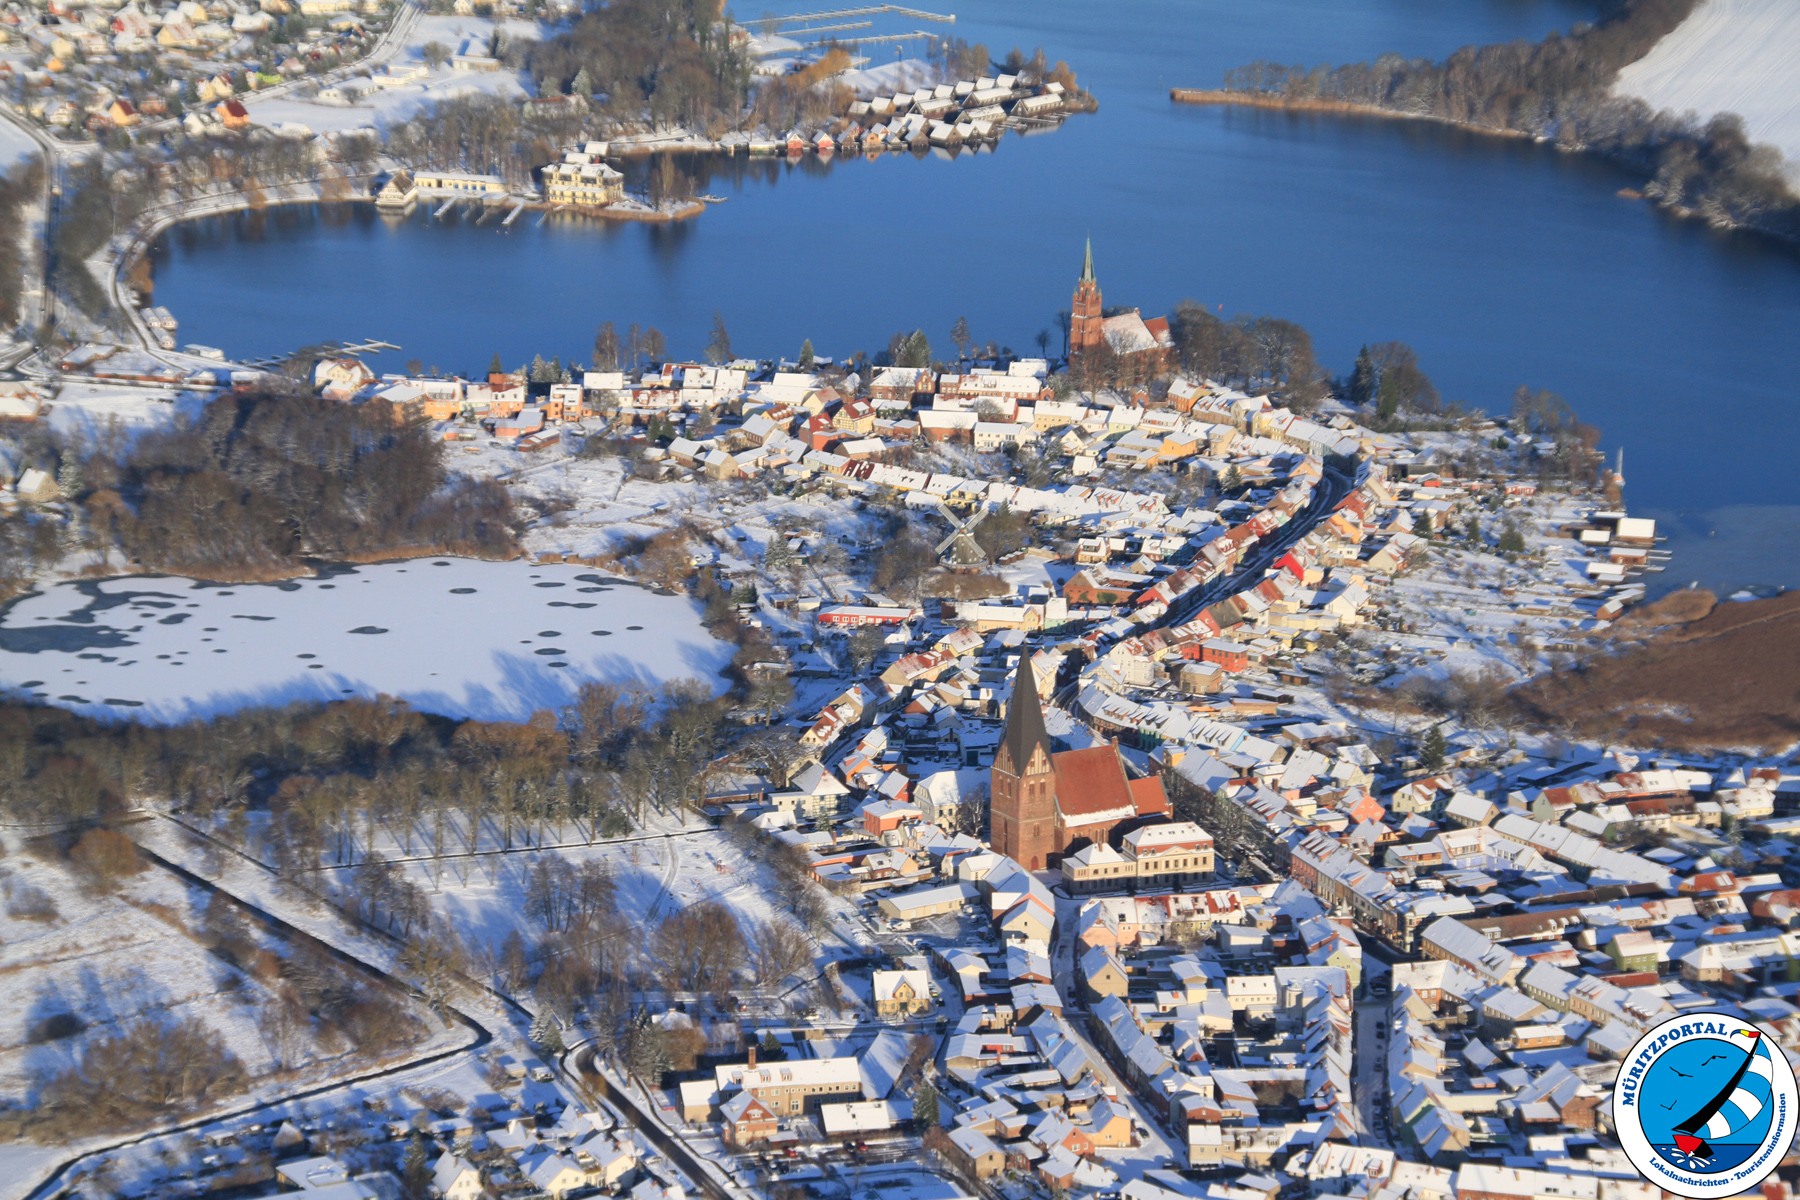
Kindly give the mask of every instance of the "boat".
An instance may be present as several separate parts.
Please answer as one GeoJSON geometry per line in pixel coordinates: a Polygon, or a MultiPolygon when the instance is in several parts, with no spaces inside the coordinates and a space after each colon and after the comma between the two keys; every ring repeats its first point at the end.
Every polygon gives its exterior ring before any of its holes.
{"type": "Polygon", "coordinates": [[[712,204],[717,204],[726,202],[727,198],[720,196],[708,194],[704,194],[695,198],[705,203],[712,204]]]}
{"type": "Polygon", "coordinates": [[[1675,1126],[1675,1150],[1668,1154],[1680,1166],[1694,1168],[1712,1159],[1715,1153],[1707,1138],[1724,1138],[1755,1119],[1765,1106],[1765,1102],[1754,1093],[1740,1086],[1747,1073],[1754,1072],[1766,1079],[1770,1078],[1766,1047],[1756,1031],[1739,1030],[1732,1036],[1744,1036],[1749,1042],[1745,1057],[1728,1080],[1715,1095],[1688,1118],[1675,1126]]]}

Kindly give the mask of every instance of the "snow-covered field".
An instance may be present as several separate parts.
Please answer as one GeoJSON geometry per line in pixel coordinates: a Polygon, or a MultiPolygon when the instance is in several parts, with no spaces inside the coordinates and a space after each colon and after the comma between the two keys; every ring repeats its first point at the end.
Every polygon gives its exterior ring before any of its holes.
{"type": "Polygon", "coordinates": [[[270,995],[259,981],[218,959],[192,937],[206,897],[163,871],[148,870],[131,879],[116,896],[94,896],[78,887],[66,868],[19,853],[17,838],[11,838],[0,882],[8,897],[0,924],[0,973],[6,974],[8,1003],[0,1007],[0,1095],[29,1098],[35,1076],[71,1066],[88,1040],[112,1034],[141,1015],[170,1021],[194,1016],[221,1034],[253,1077],[271,1068],[271,1054],[257,1030],[256,1015],[270,995]],[[85,1024],[87,1031],[68,1037],[46,1036],[46,1021],[67,1014],[85,1024]],[[46,920],[11,915],[29,911],[38,895],[54,907],[55,916],[46,920]]]}
{"type": "MultiPolygon", "coordinates": [[[[353,104],[332,104],[282,95],[266,99],[244,98],[255,120],[264,125],[300,124],[317,133],[381,127],[405,121],[428,104],[463,95],[486,93],[513,99],[530,94],[529,76],[521,71],[471,72],[440,66],[420,81],[375,91],[353,104]]],[[[418,19],[391,61],[403,64],[423,64],[423,46],[437,41],[454,53],[487,54],[490,36],[499,29],[512,41],[543,40],[552,31],[534,22],[515,20],[498,22],[473,16],[426,16],[418,19]]]]}
{"type": "MultiPolygon", "coordinates": [[[[754,924],[787,915],[773,896],[765,868],[748,860],[712,828],[700,824],[669,838],[651,836],[591,845],[558,844],[553,833],[548,850],[519,849],[509,853],[407,859],[398,846],[380,843],[383,855],[399,861],[410,879],[428,892],[432,903],[470,943],[498,950],[508,932],[517,929],[529,942],[544,932],[523,915],[527,873],[541,855],[560,855],[575,863],[594,861],[608,865],[616,882],[620,915],[625,926],[648,932],[672,911],[708,901],[722,903],[739,918],[747,938],[754,924]]],[[[349,868],[327,872],[338,885],[348,885],[349,868]]],[[[427,847],[415,842],[415,853],[428,855],[427,847]]],[[[834,911],[846,902],[832,899],[834,911]]]]}
{"type": "Polygon", "coordinates": [[[1656,108],[1701,114],[1735,113],[1741,116],[1752,141],[1776,145],[1787,158],[1791,175],[1800,165],[1800,5],[1791,0],[1704,0],[1692,15],[1642,59],[1622,70],[1615,88],[1616,94],[1640,97],[1656,108]]]}
{"type": "Polygon", "coordinates": [[[585,680],[661,682],[692,675],[723,691],[719,670],[730,660],[731,646],[709,637],[693,600],[629,585],[602,585],[601,576],[581,567],[434,559],[337,570],[328,576],[266,584],[221,586],[172,577],[133,577],[59,584],[23,598],[0,615],[0,683],[79,711],[173,721],[242,707],[383,693],[402,697],[421,709],[458,717],[517,719],[567,702],[585,680]]]}
{"type": "Polygon", "coordinates": [[[70,381],[64,384],[50,407],[49,422],[59,435],[91,437],[101,434],[114,422],[131,436],[165,425],[176,415],[194,415],[202,409],[207,398],[201,394],[165,389],[70,381]]]}

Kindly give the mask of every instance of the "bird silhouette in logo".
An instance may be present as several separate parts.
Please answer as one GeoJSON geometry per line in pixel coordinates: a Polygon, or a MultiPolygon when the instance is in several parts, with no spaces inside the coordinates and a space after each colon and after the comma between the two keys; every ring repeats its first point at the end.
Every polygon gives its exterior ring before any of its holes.
{"type": "Polygon", "coordinates": [[[1714,1061],[1721,1061],[1726,1060],[1727,1056],[1721,1055],[1713,1055],[1700,1064],[1703,1067],[1714,1061]]]}
{"type": "Polygon", "coordinates": [[[1692,1078],[1692,1076],[1681,1072],[1671,1067],[1669,1071],[1673,1074],[1683,1078],[1692,1078]]]}
{"type": "Polygon", "coordinates": [[[1732,1097],[1756,1054],[1759,1032],[1739,1029],[1732,1036],[1744,1036],[1749,1044],[1745,1057],[1735,1072],[1713,1098],[1704,1104],[1688,1119],[1675,1126],[1676,1134],[1674,1138],[1678,1153],[1688,1160],[1680,1165],[1690,1166],[1712,1160],[1714,1148],[1699,1134],[1704,1129],[1717,1135],[1730,1132],[1729,1125],[1721,1119],[1718,1129],[1711,1128],[1714,1116],[1732,1097]]]}

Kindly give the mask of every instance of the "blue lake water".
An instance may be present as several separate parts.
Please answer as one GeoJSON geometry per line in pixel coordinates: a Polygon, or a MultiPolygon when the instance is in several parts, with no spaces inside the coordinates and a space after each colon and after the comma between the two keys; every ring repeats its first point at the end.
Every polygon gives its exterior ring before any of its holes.
{"type": "Polygon", "coordinates": [[[1172,105],[1169,85],[1216,86],[1223,70],[1260,57],[1311,64],[1364,59],[1387,50],[1438,57],[1467,42],[1533,38],[1593,16],[1593,4],[1538,0],[1115,0],[959,3],[955,33],[1001,54],[1014,45],[1069,60],[1102,108],[1044,136],[1007,137],[993,154],[799,163],[719,160],[702,188],[730,198],[680,226],[651,226],[529,215],[502,232],[496,220],[382,218],[369,209],[292,209],[191,224],[165,236],[156,253],[157,298],[182,320],[181,336],[249,357],[324,339],[381,338],[405,347],[377,363],[388,370],[411,358],[461,372],[484,370],[490,356],[587,358],[598,322],[658,326],[673,354],[699,354],[718,309],[742,354],[793,354],[809,336],[822,355],[880,350],[894,331],[920,327],[942,347],[957,316],[967,316],[974,336],[1028,351],[1068,304],[1084,238],[1092,237],[1105,300],[1162,312],[1190,296],[1223,313],[1269,312],[1304,323],[1326,365],[1344,371],[1362,342],[1408,340],[1447,398],[1502,412],[1519,383],[1558,390],[1626,456],[1631,509],[1664,519],[1677,559],[1665,582],[1800,585],[1800,439],[1791,358],[1800,343],[1800,253],[1756,235],[1712,231],[1615,195],[1642,180],[1628,171],[1537,145],[1412,122],[1172,105]]]}

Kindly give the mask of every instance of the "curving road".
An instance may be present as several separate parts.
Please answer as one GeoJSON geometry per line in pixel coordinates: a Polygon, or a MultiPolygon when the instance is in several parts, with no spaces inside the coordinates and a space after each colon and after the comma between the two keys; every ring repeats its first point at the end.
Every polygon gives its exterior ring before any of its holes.
{"type": "MultiPolygon", "coordinates": [[[[411,1072],[422,1066],[460,1056],[492,1042],[493,1032],[458,1009],[450,1008],[448,1014],[475,1034],[473,1039],[456,1046],[423,1055],[398,1065],[384,1067],[223,1110],[214,1110],[179,1123],[119,1139],[103,1146],[90,1148],[68,1158],[28,1194],[28,1200],[46,1200],[63,1192],[76,1165],[97,1154],[109,1154],[127,1147],[264,1111],[271,1107],[333,1093],[356,1084],[411,1072]]],[[[307,943],[338,961],[418,999],[418,991],[381,968],[352,955],[156,853],[139,843],[138,850],[145,858],[200,890],[224,896],[290,941],[307,943]]]]}

